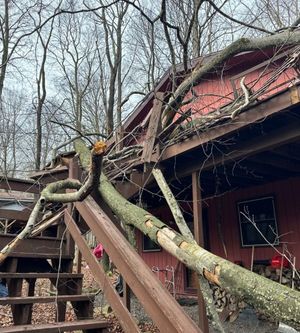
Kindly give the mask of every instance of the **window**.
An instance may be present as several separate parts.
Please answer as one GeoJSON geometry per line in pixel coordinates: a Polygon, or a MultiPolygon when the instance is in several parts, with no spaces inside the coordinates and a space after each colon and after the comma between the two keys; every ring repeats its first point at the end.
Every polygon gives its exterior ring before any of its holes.
{"type": "Polygon", "coordinates": [[[187,267],[185,267],[185,289],[197,289],[197,284],[198,276],[196,272],[192,270],[187,267]]]}
{"type": "Polygon", "coordinates": [[[160,251],[161,249],[161,247],[151,240],[148,236],[144,235],[143,236],[143,252],[151,252],[160,251]]]}
{"type": "Polygon", "coordinates": [[[262,246],[271,244],[278,245],[278,232],[276,218],[274,201],[274,197],[264,197],[253,200],[243,201],[238,203],[238,211],[240,226],[242,247],[253,246],[262,246]]]}

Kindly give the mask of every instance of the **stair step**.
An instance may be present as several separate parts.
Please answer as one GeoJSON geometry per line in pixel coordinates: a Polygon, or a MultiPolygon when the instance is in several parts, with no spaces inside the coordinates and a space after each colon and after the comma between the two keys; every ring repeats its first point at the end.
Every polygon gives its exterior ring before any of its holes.
{"type": "Polygon", "coordinates": [[[47,278],[51,279],[51,278],[72,279],[81,279],[83,278],[83,274],[73,273],[46,273],[42,272],[18,273],[4,272],[0,272],[0,279],[17,279],[21,278],[26,279],[34,278],[36,279],[47,278]]]}
{"type": "Polygon", "coordinates": [[[45,303],[65,302],[70,301],[70,302],[77,301],[93,301],[95,297],[95,294],[89,294],[85,295],[68,295],[46,296],[37,296],[15,297],[6,297],[0,298],[0,305],[15,304],[24,304],[45,303]]]}
{"type": "Polygon", "coordinates": [[[23,332],[30,333],[56,333],[70,331],[93,329],[97,329],[97,332],[109,332],[105,330],[108,326],[108,323],[106,321],[98,319],[90,319],[86,320],[82,320],[70,322],[64,322],[36,325],[38,324],[30,325],[19,325],[8,327],[1,327],[1,333],[19,333],[23,332]]]}

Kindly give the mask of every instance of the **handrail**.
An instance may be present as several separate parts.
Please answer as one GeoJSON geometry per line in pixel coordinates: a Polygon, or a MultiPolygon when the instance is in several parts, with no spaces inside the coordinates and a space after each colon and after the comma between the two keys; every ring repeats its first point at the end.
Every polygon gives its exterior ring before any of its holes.
{"type": "MultiPolygon", "coordinates": [[[[76,202],[75,207],[92,231],[96,237],[98,242],[102,244],[104,248],[124,279],[143,306],[145,310],[150,316],[161,332],[166,332],[174,333],[178,332],[201,333],[200,328],[195,324],[161,283],[154,275],[151,270],[116,227],[109,218],[90,196],[82,202],[76,202]]],[[[86,253],[82,253],[84,257],[86,253]]]]}

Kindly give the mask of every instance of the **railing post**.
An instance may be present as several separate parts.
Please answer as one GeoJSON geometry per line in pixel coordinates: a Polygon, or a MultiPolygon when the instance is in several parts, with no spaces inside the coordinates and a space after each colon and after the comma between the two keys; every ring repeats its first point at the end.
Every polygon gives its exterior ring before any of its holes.
{"type": "MultiPolygon", "coordinates": [[[[200,176],[199,172],[192,172],[192,192],[193,202],[194,236],[196,241],[200,246],[204,247],[203,219],[202,218],[202,201],[200,183],[200,176]]],[[[198,278],[197,281],[197,290],[198,298],[199,320],[199,325],[203,333],[209,333],[209,328],[205,304],[199,284],[198,278]]]]}

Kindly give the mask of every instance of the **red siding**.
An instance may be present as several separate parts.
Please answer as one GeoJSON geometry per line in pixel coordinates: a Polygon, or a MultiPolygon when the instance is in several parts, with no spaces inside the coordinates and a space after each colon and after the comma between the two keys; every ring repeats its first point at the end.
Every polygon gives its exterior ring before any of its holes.
{"type": "MultiPolygon", "coordinates": [[[[223,236],[226,246],[228,257],[227,259],[231,261],[242,261],[245,266],[249,268],[251,259],[251,248],[242,248],[240,238],[240,233],[237,209],[237,202],[269,195],[274,195],[277,223],[280,235],[283,235],[281,241],[286,243],[290,253],[297,257],[296,266],[300,269],[300,207],[299,203],[300,193],[300,177],[286,180],[240,190],[226,194],[220,197],[205,201],[208,207],[208,216],[210,244],[210,251],[219,256],[225,257],[223,247],[217,231],[217,210],[221,209],[221,221],[223,236]]],[[[155,267],[163,269],[167,266],[172,266],[176,271],[175,283],[176,289],[176,294],[185,294],[184,285],[184,266],[168,253],[163,250],[159,252],[142,252],[142,237],[139,231],[137,237],[139,253],[150,268],[155,267]]],[[[275,250],[269,247],[256,247],[255,250],[254,260],[260,260],[269,259],[275,254],[275,250]]],[[[170,213],[167,209],[161,209],[156,215],[166,222],[172,220],[170,213]]],[[[160,273],[160,280],[164,283],[164,274],[160,273]]],[[[275,247],[281,251],[282,246],[275,247]]]]}
{"type": "MultiPolygon", "coordinates": [[[[185,111],[191,108],[193,117],[198,118],[220,108],[234,101],[233,87],[230,81],[234,74],[239,73],[238,68],[236,68],[235,72],[225,73],[220,77],[215,75],[206,79],[204,78],[201,83],[193,88],[193,90],[198,97],[193,102],[186,105],[181,109],[185,111]]],[[[245,75],[245,83],[248,88],[251,89],[251,93],[255,93],[261,90],[258,100],[263,100],[287,88],[291,81],[297,77],[296,71],[292,68],[288,68],[279,75],[275,81],[268,84],[264,91],[264,86],[272,77],[278,68],[279,64],[273,64],[266,69],[265,67],[255,70],[245,75]]],[[[242,74],[239,78],[234,80],[235,86],[238,91],[241,89],[240,82],[243,76],[242,74]]],[[[192,95],[190,91],[186,96],[186,100],[191,99],[192,95]]]]}
{"type": "MultiPolygon", "coordinates": [[[[218,205],[222,205],[222,230],[224,239],[226,244],[228,259],[232,261],[242,261],[246,267],[250,267],[251,257],[251,248],[241,248],[239,223],[237,209],[237,202],[243,200],[251,199],[269,195],[275,195],[275,205],[278,228],[279,235],[283,235],[279,240],[287,245],[289,252],[300,259],[300,223],[299,192],[300,178],[294,178],[288,180],[271,183],[266,185],[253,187],[229,193],[221,197],[213,199],[208,202],[210,208],[208,212],[209,216],[210,239],[211,251],[220,256],[225,257],[221,244],[218,233],[211,230],[217,230],[215,214],[218,205]]],[[[269,259],[275,254],[275,250],[269,247],[256,247],[255,250],[254,260],[260,260],[269,259]]],[[[282,245],[276,247],[280,252],[282,249],[282,245]]],[[[298,260],[297,267],[300,267],[300,260],[298,260]]]]}

